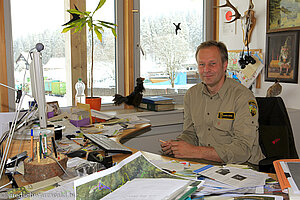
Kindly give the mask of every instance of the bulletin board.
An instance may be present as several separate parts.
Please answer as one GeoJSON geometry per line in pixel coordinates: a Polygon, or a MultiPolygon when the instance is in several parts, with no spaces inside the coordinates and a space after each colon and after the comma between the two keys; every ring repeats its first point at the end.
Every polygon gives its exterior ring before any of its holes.
{"type": "MultiPolygon", "coordinates": [[[[264,68],[262,50],[260,49],[253,49],[249,50],[250,55],[255,59],[256,63],[254,64],[249,64],[243,69],[242,70],[238,62],[242,55],[243,50],[229,50],[228,53],[228,61],[227,72],[229,76],[236,79],[248,88],[256,81],[256,88],[260,88],[261,83],[260,82],[261,76],[260,74],[263,68],[264,68]]],[[[243,55],[247,55],[247,50],[245,50],[243,55]]]]}

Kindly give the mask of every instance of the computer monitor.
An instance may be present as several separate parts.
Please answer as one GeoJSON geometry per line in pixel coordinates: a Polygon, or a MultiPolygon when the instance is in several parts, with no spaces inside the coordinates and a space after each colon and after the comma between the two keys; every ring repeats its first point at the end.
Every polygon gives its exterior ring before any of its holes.
{"type": "Polygon", "coordinates": [[[47,126],[46,104],[45,95],[45,89],[43,72],[42,63],[42,55],[40,51],[44,49],[44,46],[40,46],[43,44],[39,43],[38,42],[35,49],[38,51],[32,51],[31,53],[32,57],[32,61],[30,65],[30,73],[31,85],[32,95],[36,101],[38,106],[38,110],[40,126],[42,128],[46,128],[47,126]]]}

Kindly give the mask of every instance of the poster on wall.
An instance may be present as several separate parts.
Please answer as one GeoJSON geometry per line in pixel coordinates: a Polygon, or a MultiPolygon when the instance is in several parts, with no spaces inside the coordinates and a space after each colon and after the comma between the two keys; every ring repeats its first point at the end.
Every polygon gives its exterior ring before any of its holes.
{"type": "Polygon", "coordinates": [[[239,63],[239,61],[243,54],[248,55],[248,51],[239,50],[228,50],[228,62],[227,73],[230,75],[228,76],[237,80],[241,83],[248,88],[251,86],[259,75],[263,68],[264,67],[263,60],[262,50],[260,49],[251,49],[250,51],[249,49],[249,53],[254,60],[257,61],[253,64],[249,64],[243,69],[241,69],[241,67],[239,63]]]}
{"type": "Polygon", "coordinates": [[[231,35],[235,35],[236,33],[236,21],[231,23],[227,23],[234,19],[234,17],[232,15],[235,13],[230,9],[225,8],[221,10],[221,30],[222,34],[227,36],[231,35]]]}

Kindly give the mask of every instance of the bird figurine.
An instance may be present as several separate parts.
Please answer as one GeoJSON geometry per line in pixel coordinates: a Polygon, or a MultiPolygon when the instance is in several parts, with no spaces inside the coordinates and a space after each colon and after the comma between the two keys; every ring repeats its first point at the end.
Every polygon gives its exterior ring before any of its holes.
{"type": "Polygon", "coordinates": [[[275,79],[275,83],[271,86],[268,88],[266,97],[273,97],[277,96],[281,93],[282,89],[282,87],[279,82],[279,79],[275,79]]]}
{"type": "Polygon", "coordinates": [[[123,103],[128,104],[126,105],[131,105],[135,107],[138,107],[142,101],[143,93],[145,90],[144,86],[143,85],[144,78],[139,77],[139,78],[136,79],[137,84],[134,89],[134,90],[130,95],[126,96],[125,97],[119,94],[115,94],[113,99],[114,105],[119,105],[123,103]]]}
{"type": "Polygon", "coordinates": [[[181,30],[180,25],[182,23],[178,23],[177,26],[174,22],[173,24],[175,25],[175,34],[177,35],[178,34],[178,30],[181,30]]]}

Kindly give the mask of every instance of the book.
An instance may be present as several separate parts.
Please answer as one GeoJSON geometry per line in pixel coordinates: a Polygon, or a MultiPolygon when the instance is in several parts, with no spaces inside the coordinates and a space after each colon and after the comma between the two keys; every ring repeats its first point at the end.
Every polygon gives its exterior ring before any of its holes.
{"type": "Polygon", "coordinates": [[[175,200],[186,200],[201,187],[204,183],[204,181],[200,181],[199,180],[192,182],[184,191],[175,198],[175,200]]]}
{"type": "Polygon", "coordinates": [[[160,96],[150,96],[146,97],[143,97],[142,99],[142,103],[160,104],[171,104],[173,102],[173,98],[166,97],[160,96]]]}
{"type": "Polygon", "coordinates": [[[165,111],[174,110],[175,108],[175,103],[164,104],[160,104],[144,103],[140,103],[139,107],[145,109],[152,111],[165,111]]]}

